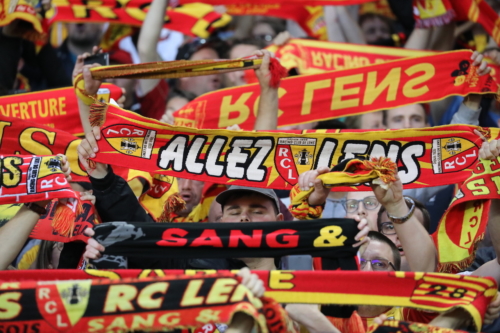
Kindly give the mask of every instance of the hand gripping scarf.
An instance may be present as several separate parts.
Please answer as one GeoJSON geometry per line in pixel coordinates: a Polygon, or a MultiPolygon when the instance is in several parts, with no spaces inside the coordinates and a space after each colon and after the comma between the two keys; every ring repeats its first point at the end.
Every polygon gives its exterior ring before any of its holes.
{"type": "Polygon", "coordinates": [[[52,225],[55,230],[62,235],[71,235],[73,230],[73,225],[74,217],[81,212],[81,204],[78,199],[78,196],[70,187],[61,169],[61,156],[33,156],[19,155],[9,156],[1,155],[0,159],[2,174],[0,186],[0,204],[26,203],[54,199],[72,199],[65,203],[58,204],[53,220],[52,225]]]}
{"type": "Polygon", "coordinates": [[[94,238],[106,248],[104,255],[117,255],[150,258],[154,257],[161,258],[169,257],[182,258],[227,258],[229,253],[233,258],[262,257],[278,257],[295,254],[307,254],[330,258],[354,258],[357,250],[351,246],[356,242],[354,238],[357,232],[356,222],[349,219],[322,219],[313,221],[273,222],[236,223],[179,223],[109,222],[98,225],[94,227],[95,234],[94,238]]]}
{"type": "MultiPolygon", "coordinates": [[[[47,12],[45,24],[51,25],[57,22],[98,23],[116,23],[131,26],[140,27],[145,19],[152,0],[130,0],[126,2],[115,0],[109,0],[89,3],[83,0],[54,0],[52,3],[52,9],[47,12]]],[[[219,13],[211,6],[207,4],[195,3],[167,9],[164,27],[174,31],[178,31],[189,36],[196,36],[202,38],[207,38],[217,29],[226,26],[231,20],[231,16],[219,13]]]]}
{"type": "MultiPolygon", "coordinates": [[[[477,76],[477,68],[471,65],[471,51],[462,50],[442,53],[427,56],[408,58],[362,67],[311,75],[296,76],[282,80],[278,93],[280,110],[278,117],[278,126],[285,126],[355,115],[418,103],[424,103],[442,99],[449,96],[465,96],[472,93],[485,94],[496,94],[498,86],[491,75],[477,76]]],[[[246,131],[254,128],[260,93],[257,83],[243,86],[225,89],[201,95],[173,114],[178,125],[200,128],[224,128],[236,124],[246,131]]]]}
{"type": "MultiPolygon", "coordinates": [[[[265,296],[273,299],[279,303],[334,304],[396,306],[413,308],[442,313],[458,307],[463,309],[470,314],[477,329],[481,329],[483,317],[489,304],[497,293],[497,285],[493,279],[469,276],[433,273],[393,272],[327,271],[254,271],[263,281],[266,289],[265,296]]],[[[159,278],[185,273],[180,270],[72,270],[35,270],[17,271],[0,271],[0,290],[18,289],[23,282],[60,280],[109,279],[126,285],[128,281],[133,281],[155,277],[159,278]]],[[[197,276],[201,274],[212,274],[216,271],[185,271],[186,274],[197,276]]]]}
{"type": "Polygon", "coordinates": [[[216,275],[198,276],[172,275],[164,277],[137,279],[111,280],[31,281],[16,283],[0,283],[0,306],[1,311],[0,323],[4,327],[24,327],[32,331],[43,332],[120,332],[141,330],[152,331],[171,329],[198,328],[209,323],[229,324],[236,313],[244,313],[252,318],[259,332],[293,332],[287,327],[275,324],[280,322],[291,327],[291,321],[283,317],[287,315],[276,302],[265,297],[258,299],[245,287],[239,283],[240,279],[231,274],[224,273],[216,275]],[[272,312],[272,317],[266,312],[272,312]]]}
{"type": "Polygon", "coordinates": [[[399,332],[412,333],[473,333],[460,330],[456,330],[445,328],[437,327],[425,324],[399,321],[391,320],[385,320],[382,325],[373,325],[369,328],[367,333],[395,333],[399,332]]]}
{"type": "Polygon", "coordinates": [[[498,199],[500,191],[500,159],[490,160],[479,160],[472,169],[470,176],[460,187],[448,209],[441,219],[433,236],[439,254],[439,270],[443,272],[456,272],[464,269],[469,266],[474,260],[477,243],[483,239],[488,220],[490,199],[498,199]]]}
{"type": "MultiPolygon", "coordinates": [[[[218,130],[199,130],[168,125],[107,104],[106,118],[101,130],[102,138],[97,141],[99,148],[95,161],[145,171],[224,184],[236,184],[244,186],[268,187],[274,189],[290,189],[296,184],[301,173],[323,166],[331,168],[346,159],[361,156],[368,158],[389,157],[398,165],[400,177],[405,188],[411,188],[455,184],[468,178],[472,167],[478,158],[478,150],[483,141],[472,131],[478,127],[461,125],[406,130],[384,131],[357,131],[353,130],[311,131],[301,135],[294,132],[253,132],[218,130]],[[454,142],[460,142],[460,148],[454,151],[454,142]],[[457,157],[460,163],[454,162],[457,157]]],[[[477,128],[488,136],[497,137],[498,130],[477,128]]],[[[352,188],[345,185],[338,190],[351,191],[369,187],[363,185],[352,188]]]]}
{"type": "MultiPolygon", "coordinates": [[[[74,135],[84,135],[83,130],[78,112],[78,103],[72,87],[48,90],[31,93],[13,95],[0,97],[0,111],[2,118],[9,117],[32,121],[52,128],[59,129],[74,135]]],[[[102,85],[97,94],[97,99],[109,102],[110,98],[117,100],[122,94],[121,88],[107,83],[102,85]]]]}

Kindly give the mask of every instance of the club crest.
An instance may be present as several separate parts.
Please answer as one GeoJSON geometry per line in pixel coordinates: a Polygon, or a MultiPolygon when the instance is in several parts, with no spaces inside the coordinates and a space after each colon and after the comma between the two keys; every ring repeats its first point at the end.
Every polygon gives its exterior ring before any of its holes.
{"type": "Polygon", "coordinates": [[[105,139],[117,152],[128,155],[146,159],[150,159],[152,154],[154,144],[157,132],[153,130],[148,130],[132,125],[113,125],[103,129],[102,132],[105,139]]]}
{"type": "Polygon", "coordinates": [[[463,138],[452,137],[448,138],[433,139],[432,152],[432,160],[433,170],[435,174],[447,173],[459,171],[466,169],[472,166],[473,163],[477,161],[479,148],[472,142],[463,138]]]}
{"type": "Polygon", "coordinates": [[[314,164],[314,157],[317,139],[311,138],[279,138],[275,154],[275,163],[279,173],[289,184],[294,185],[298,182],[298,176],[304,172],[312,169],[314,164]]]}
{"type": "Polygon", "coordinates": [[[72,281],[65,281],[45,283],[41,282],[37,285],[36,296],[37,305],[41,314],[48,323],[57,330],[62,332],[67,330],[76,325],[83,316],[87,308],[89,301],[90,289],[92,280],[74,280],[72,281]]]}

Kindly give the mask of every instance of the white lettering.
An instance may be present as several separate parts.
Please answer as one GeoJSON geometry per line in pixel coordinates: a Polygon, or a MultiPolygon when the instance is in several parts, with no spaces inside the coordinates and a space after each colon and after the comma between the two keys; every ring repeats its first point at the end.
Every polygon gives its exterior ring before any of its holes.
{"type": "Polygon", "coordinates": [[[186,161],[186,168],[188,172],[196,174],[201,174],[203,170],[203,163],[197,162],[196,161],[206,141],[206,137],[197,137],[193,142],[191,145],[190,149],[189,149],[186,161]]]}
{"type": "Polygon", "coordinates": [[[247,162],[250,155],[248,151],[242,151],[241,148],[251,148],[253,141],[252,139],[235,139],[232,144],[230,149],[226,157],[227,166],[227,170],[226,172],[228,177],[238,179],[244,179],[245,170],[244,166],[238,166],[243,165],[247,162]]]}
{"type": "Polygon", "coordinates": [[[254,146],[256,148],[260,148],[253,158],[247,170],[247,179],[251,181],[262,181],[266,178],[267,170],[263,165],[265,160],[273,148],[273,143],[272,139],[266,138],[258,139],[254,146]]]}
{"type": "Polygon", "coordinates": [[[160,157],[159,166],[163,169],[167,169],[171,167],[171,164],[173,164],[173,170],[178,171],[183,171],[183,161],[184,153],[187,142],[187,136],[177,136],[172,140],[168,143],[166,147],[160,149],[160,157]]]}

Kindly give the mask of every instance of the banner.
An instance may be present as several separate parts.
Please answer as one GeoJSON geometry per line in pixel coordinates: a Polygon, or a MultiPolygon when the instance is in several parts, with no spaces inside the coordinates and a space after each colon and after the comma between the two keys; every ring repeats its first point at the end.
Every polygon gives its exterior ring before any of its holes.
{"type": "Polygon", "coordinates": [[[130,279],[122,281],[100,280],[44,281],[37,282],[33,281],[17,283],[3,283],[0,293],[2,314],[0,318],[0,324],[8,331],[25,329],[31,332],[106,332],[147,330],[151,331],[180,328],[197,328],[209,323],[229,324],[233,315],[239,312],[245,313],[254,319],[260,332],[268,332],[264,310],[263,300],[256,298],[234,275],[220,274],[204,277],[195,277],[183,275],[140,279],[130,279]]]}
{"type": "MultiPolygon", "coordinates": [[[[52,5],[54,8],[47,13],[48,22],[49,26],[55,22],[100,23],[116,23],[140,27],[143,23],[152,0],[130,0],[126,2],[115,0],[103,0],[90,2],[83,0],[53,0],[52,5]]],[[[208,38],[214,30],[226,26],[231,20],[230,15],[217,13],[211,5],[199,3],[183,5],[175,8],[169,8],[166,13],[165,22],[164,27],[191,36],[196,36],[202,38],[208,38]]]]}
{"type": "Polygon", "coordinates": [[[95,234],[94,238],[106,248],[102,255],[117,255],[150,258],[164,258],[168,257],[183,258],[225,258],[229,255],[234,258],[271,257],[277,257],[296,254],[309,254],[319,257],[346,258],[354,258],[358,249],[351,246],[357,242],[353,239],[358,231],[356,221],[349,219],[322,219],[309,221],[243,223],[179,223],[109,222],[98,225],[94,227],[95,234]]]}
{"type": "MultiPolygon", "coordinates": [[[[471,65],[471,51],[458,51],[446,52],[424,57],[408,58],[363,67],[312,75],[304,75],[283,79],[278,91],[280,108],[278,119],[278,126],[286,126],[347,116],[388,109],[418,103],[424,103],[441,99],[451,96],[465,96],[472,93],[485,94],[497,93],[498,86],[491,75],[478,76],[476,67],[471,65]]],[[[260,94],[259,84],[251,84],[244,86],[224,89],[202,95],[174,113],[176,125],[198,128],[224,128],[236,124],[245,130],[253,130],[260,94]]]]}
{"type": "Polygon", "coordinates": [[[438,251],[440,271],[445,272],[457,272],[466,268],[473,262],[477,243],[483,239],[489,216],[490,199],[498,199],[500,191],[500,158],[492,160],[479,160],[472,169],[472,172],[460,187],[447,210],[441,219],[436,231],[433,236],[438,251]]]}
{"type": "MultiPolygon", "coordinates": [[[[81,123],[79,113],[78,102],[73,87],[62,88],[0,97],[0,109],[1,119],[9,117],[36,122],[37,124],[61,130],[74,135],[83,136],[84,132],[81,123]]],[[[121,88],[111,84],[104,83],[99,90],[97,94],[98,99],[108,102],[112,98],[116,101],[121,97],[122,93],[121,88]]]]}
{"type": "MultiPolygon", "coordinates": [[[[497,285],[493,278],[483,278],[470,276],[432,273],[396,272],[329,271],[253,271],[263,280],[266,291],[264,296],[272,298],[279,303],[285,304],[294,303],[397,306],[420,309],[442,313],[458,306],[470,314],[479,331],[488,305],[497,293],[497,285]]],[[[34,270],[16,271],[0,271],[0,288],[10,292],[15,292],[25,283],[34,283],[34,281],[68,280],[73,279],[98,279],[106,286],[106,279],[113,279],[117,282],[127,286],[128,279],[154,277],[161,281],[162,277],[182,274],[183,270],[115,270],[111,271],[95,270],[34,270]]],[[[186,274],[197,276],[214,273],[217,271],[185,271],[186,274]]],[[[103,308],[104,301],[100,303],[99,309],[103,308]]],[[[17,304],[14,299],[11,304],[17,304]]]]}
{"type": "MultiPolygon", "coordinates": [[[[398,165],[400,178],[405,188],[414,188],[455,184],[468,178],[471,170],[478,158],[478,151],[482,143],[482,139],[472,132],[478,127],[463,125],[444,126],[429,128],[386,131],[344,130],[318,131],[309,131],[305,134],[294,134],[298,131],[254,132],[219,130],[199,130],[169,125],[108,105],[105,122],[101,130],[102,138],[97,141],[99,148],[95,161],[151,172],[223,184],[234,184],[253,187],[266,187],[274,189],[290,189],[296,184],[301,173],[323,166],[332,167],[347,159],[359,156],[372,157],[389,157],[398,165]]],[[[343,186],[338,191],[370,190],[370,187],[360,186],[353,187],[343,186]]],[[[498,136],[498,129],[490,129],[492,139],[498,136]]]]}

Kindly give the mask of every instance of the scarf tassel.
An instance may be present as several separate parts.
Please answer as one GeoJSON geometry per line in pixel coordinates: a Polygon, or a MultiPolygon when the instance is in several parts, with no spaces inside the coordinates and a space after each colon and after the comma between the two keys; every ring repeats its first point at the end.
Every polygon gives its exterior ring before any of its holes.
{"type": "Polygon", "coordinates": [[[75,211],[67,204],[59,202],[58,201],[57,206],[52,222],[52,226],[54,230],[59,234],[65,237],[69,237],[73,234],[75,217],[82,213],[83,209],[81,202],[78,200],[76,204],[75,211]]]}
{"type": "Polygon", "coordinates": [[[281,79],[286,77],[288,73],[285,67],[282,66],[279,61],[275,58],[271,58],[269,66],[269,70],[271,75],[270,84],[271,88],[278,88],[280,83],[281,79]]]}
{"type": "Polygon", "coordinates": [[[397,165],[390,158],[386,157],[382,157],[376,158],[375,157],[370,160],[362,160],[363,165],[363,169],[369,171],[375,171],[383,182],[387,184],[396,181],[397,165]]]}
{"type": "Polygon", "coordinates": [[[187,204],[177,192],[168,197],[165,202],[163,212],[159,218],[158,217],[158,222],[163,223],[171,222],[175,216],[175,214],[185,209],[187,204]]]}
{"type": "Polygon", "coordinates": [[[89,120],[92,127],[96,126],[100,127],[104,124],[107,108],[107,104],[96,101],[94,101],[90,106],[90,111],[89,120]]]}
{"type": "Polygon", "coordinates": [[[444,25],[448,24],[453,21],[453,20],[456,16],[455,11],[452,9],[448,9],[445,14],[439,16],[426,18],[424,19],[421,18],[416,21],[416,28],[427,28],[444,26],[444,25]]]}

